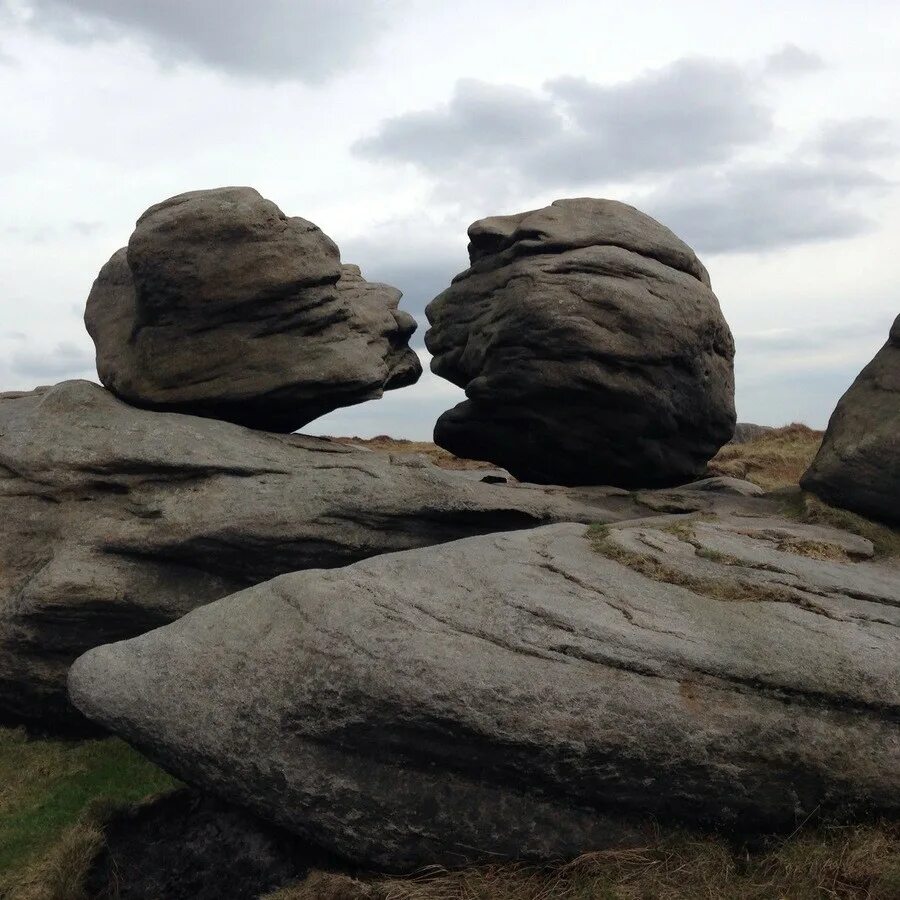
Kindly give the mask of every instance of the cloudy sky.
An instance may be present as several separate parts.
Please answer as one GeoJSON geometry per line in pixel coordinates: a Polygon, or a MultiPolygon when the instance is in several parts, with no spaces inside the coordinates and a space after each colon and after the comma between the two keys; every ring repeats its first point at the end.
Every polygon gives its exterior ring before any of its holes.
{"type": "MultiPolygon", "coordinates": [[[[340,244],[343,260],[360,264],[367,277],[397,284],[421,326],[414,340],[423,358],[424,306],[467,262],[465,228],[476,218],[538,207],[562,196],[604,196],[631,202],[671,227],[701,254],[737,342],[737,406],[742,421],[824,425],[837,399],[884,340],[900,304],[900,6],[895,0],[684,0],[669,2],[482,0],[253,0],[0,0],[0,379],[5,390],[94,374],[92,345],[81,324],[84,301],[101,264],[126,241],[137,216],[152,203],[189,189],[250,184],[291,214],[314,220],[340,244]]],[[[313,432],[428,438],[436,415],[462,397],[457,389],[427,373],[417,386],[321,419],[306,429],[313,432]]]]}

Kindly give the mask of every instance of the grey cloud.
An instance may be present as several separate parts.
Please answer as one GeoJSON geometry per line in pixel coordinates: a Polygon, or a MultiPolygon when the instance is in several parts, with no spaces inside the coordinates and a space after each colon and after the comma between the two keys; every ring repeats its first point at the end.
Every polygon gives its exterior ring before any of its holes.
{"type": "Polygon", "coordinates": [[[806,323],[803,327],[780,329],[767,332],[735,333],[735,340],[739,353],[768,353],[773,354],[820,350],[845,345],[849,339],[869,339],[873,347],[882,344],[893,320],[892,315],[843,322],[839,324],[821,325],[806,323]]]}
{"type": "Polygon", "coordinates": [[[347,241],[342,248],[342,257],[359,264],[367,280],[384,282],[395,286],[403,292],[401,307],[413,315],[420,326],[412,339],[412,345],[418,348],[424,346],[424,332],[427,327],[424,308],[435,296],[448,287],[453,276],[468,267],[468,258],[464,250],[457,254],[449,250],[412,251],[408,260],[397,255],[396,248],[373,241],[347,241]]]}
{"type": "Polygon", "coordinates": [[[740,66],[704,59],[684,59],[635,79],[610,86],[594,84],[582,78],[561,78],[547,84],[546,90],[561,105],[573,127],[553,142],[535,146],[523,159],[523,168],[536,182],[555,181],[586,183],[602,178],[622,179],[726,160],[736,149],[765,139],[772,131],[772,114],[757,98],[755,82],[740,66]]]}
{"type": "Polygon", "coordinates": [[[79,221],[70,222],[70,229],[79,235],[87,237],[95,234],[102,230],[103,224],[99,222],[87,221],[79,221]]]}
{"type": "Polygon", "coordinates": [[[749,71],[728,63],[702,59],[684,59],[626,82],[606,86],[571,77],[550,81],[541,93],[469,80],[458,82],[450,102],[434,110],[413,112],[385,121],[376,133],[355,143],[353,150],[365,158],[413,163],[429,173],[440,174],[449,170],[470,170],[488,164],[500,172],[515,173],[529,184],[585,184],[601,178],[631,177],[726,159],[738,148],[764,139],[772,131],[771,112],[757,98],[758,87],[749,71]]]}
{"type": "Polygon", "coordinates": [[[364,157],[413,163],[426,170],[440,172],[448,166],[463,163],[470,165],[495,153],[506,154],[512,148],[533,146],[563,127],[563,121],[550,99],[521,88],[490,84],[472,79],[464,79],[457,82],[450,102],[434,110],[413,112],[386,120],[375,135],[360,140],[354,146],[354,152],[364,157]]]}
{"type": "Polygon", "coordinates": [[[768,78],[812,72],[825,66],[820,58],[791,44],[763,59],[743,66],[709,59],[686,58],[621,83],[599,84],[572,77],[555,78],[538,91],[467,80],[458,83],[449,102],[431,110],[412,112],[387,120],[371,135],[356,142],[353,152],[367,159],[413,164],[434,180],[434,201],[489,210],[504,205],[508,197],[529,193],[601,192],[615,184],[617,194],[657,216],[705,252],[746,252],[860,235],[872,226],[867,206],[894,187],[867,166],[874,159],[898,153],[885,121],[866,117],[828,123],[797,150],[768,163],[746,161],[763,149],[774,132],[772,111],[766,100],[768,78]]]}
{"type": "Polygon", "coordinates": [[[233,74],[318,83],[337,73],[365,51],[367,44],[380,29],[391,7],[364,0],[204,0],[27,0],[31,26],[70,42],[90,42],[132,38],[145,44],[163,63],[196,63],[233,74]]]}
{"type": "Polygon", "coordinates": [[[810,149],[825,158],[846,161],[873,160],[896,155],[899,146],[892,132],[892,125],[888,120],[875,117],[859,117],[837,121],[830,121],[823,126],[814,141],[810,142],[810,149]]]}
{"type": "Polygon", "coordinates": [[[735,166],[720,172],[704,172],[674,181],[667,187],[641,199],[641,206],[680,235],[699,251],[708,253],[761,251],[803,243],[850,237],[865,233],[873,226],[873,220],[865,213],[866,201],[882,196],[892,185],[866,169],[843,165],[810,164],[795,160],[765,165],[735,166]]]}
{"type": "Polygon", "coordinates": [[[77,377],[93,376],[94,364],[94,356],[86,349],[70,341],[61,341],[51,348],[20,350],[12,355],[9,368],[14,374],[44,380],[56,380],[77,377]]]}
{"type": "Polygon", "coordinates": [[[818,71],[826,67],[825,62],[819,55],[806,51],[794,44],[787,44],[778,51],[767,56],[764,63],[764,69],[767,74],[778,76],[795,76],[818,71]]]}

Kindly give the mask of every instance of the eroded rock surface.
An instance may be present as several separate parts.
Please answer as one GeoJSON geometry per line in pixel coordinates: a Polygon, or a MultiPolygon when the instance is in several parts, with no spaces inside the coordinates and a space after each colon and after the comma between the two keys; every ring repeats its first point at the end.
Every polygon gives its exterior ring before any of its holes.
{"type": "Polygon", "coordinates": [[[801,479],[802,486],[830,503],[891,524],[900,525],[900,315],[893,323],[887,342],[863,370],[840,400],[830,420],[819,451],[811,466],[801,479]]]}
{"type": "Polygon", "coordinates": [[[590,529],[576,523],[481,537],[360,561],[346,568],[288,574],[194,611],[175,623],[126,642],[96,648],[74,663],[69,682],[72,699],[85,714],[126,738],[176,774],[358,862],[395,869],[502,857],[565,857],[634,839],[633,826],[650,816],[737,831],[791,829],[815,814],[842,817],[900,813],[900,579],[895,565],[870,560],[872,545],[863,538],[775,518],[733,515],[725,518],[667,517],[590,529]]]}
{"type": "Polygon", "coordinates": [[[434,372],[466,390],[467,400],[439,417],[434,441],[457,455],[495,462],[525,481],[562,484],[610,484],[631,487],[671,486],[700,476],[705,464],[734,433],[733,342],[704,268],[692,250],[664,226],[630,206],[609,200],[559,200],[544,209],[478,221],[469,228],[471,265],[426,310],[431,327],[425,337],[434,372]]]}
{"type": "Polygon", "coordinates": [[[150,208],[140,218],[126,248],[117,251],[101,271],[88,298],[85,321],[97,349],[97,366],[101,381],[118,396],[137,406],[208,416],[262,429],[289,432],[336,408],[380,397],[383,391],[415,383],[422,370],[417,356],[406,344],[417,325],[410,315],[397,309],[401,293],[391,286],[364,281],[357,266],[341,265],[338,246],[315,225],[299,217],[289,217],[251,188],[235,187],[184,193],[150,208]]]}
{"type": "Polygon", "coordinates": [[[53,727],[73,720],[65,696],[65,676],[69,663],[91,646],[132,636],[171,621],[197,606],[282,573],[304,568],[340,566],[371,555],[449,540],[470,534],[532,526],[568,519],[607,519],[601,501],[577,500],[527,487],[483,484],[431,466],[422,459],[359,451],[324,439],[259,432],[211,419],[134,409],[94,383],[75,380],[32,392],[0,395],[0,712],[53,727]]]}

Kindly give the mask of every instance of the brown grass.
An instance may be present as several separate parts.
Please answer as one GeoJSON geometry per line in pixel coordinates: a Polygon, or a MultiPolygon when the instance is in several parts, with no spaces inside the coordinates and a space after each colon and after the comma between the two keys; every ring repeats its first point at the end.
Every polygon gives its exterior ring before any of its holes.
{"type": "Polygon", "coordinates": [[[4,888],[0,885],[0,896],[6,900],[88,900],[84,885],[91,864],[104,843],[103,828],[104,814],[91,812],[83,815],[77,823],[66,830],[46,856],[19,873],[14,883],[4,888]]]}
{"type": "Polygon", "coordinates": [[[708,474],[734,477],[752,481],[767,491],[798,484],[800,477],[810,465],[821,443],[823,432],[798,423],[790,425],[767,432],[754,440],[743,444],[726,444],[708,464],[708,474]]]}
{"type": "Polygon", "coordinates": [[[393,438],[386,435],[380,435],[369,439],[354,437],[339,437],[329,436],[328,439],[342,444],[362,446],[374,451],[385,453],[418,454],[424,455],[435,465],[442,468],[458,470],[492,470],[498,468],[495,464],[483,461],[460,458],[430,442],[422,442],[393,438]]]}
{"type": "MultiPolygon", "coordinates": [[[[796,594],[787,589],[741,580],[697,575],[674,566],[649,554],[642,554],[624,548],[611,539],[609,527],[604,525],[589,526],[586,534],[593,550],[603,556],[655,581],[684,587],[698,594],[725,601],[744,602],[786,602],[803,605],[802,599],[796,594]]],[[[730,566],[752,566],[735,558],[712,551],[700,551],[700,556],[730,566]]]]}
{"type": "Polygon", "coordinates": [[[114,805],[125,805],[173,788],[176,782],[123,742],[113,738],[79,741],[28,737],[22,729],[0,728],[0,899],[5,900],[79,900],[79,883],[102,838],[101,828],[114,805]]]}
{"type": "Polygon", "coordinates": [[[590,853],[570,862],[550,866],[498,865],[476,867],[454,872],[435,869],[407,878],[368,877],[356,879],[314,871],[304,882],[267,896],[267,900],[780,900],[822,900],[895,900],[900,894],[900,828],[895,823],[866,826],[810,829],[783,839],[771,839],[757,849],[736,847],[719,838],[675,833],[657,834],[641,848],[590,853]]]}
{"type": "Polygon", "coordinates": [[[872,542],[876,557],[885,558],[900,558],[900,531],[889,526],[874,522],[850,511],[832,507],[810,494],[802,491],[797,491],[782,494],[784,514],[805,523],[829,526],[861,536],[872,542]]]}

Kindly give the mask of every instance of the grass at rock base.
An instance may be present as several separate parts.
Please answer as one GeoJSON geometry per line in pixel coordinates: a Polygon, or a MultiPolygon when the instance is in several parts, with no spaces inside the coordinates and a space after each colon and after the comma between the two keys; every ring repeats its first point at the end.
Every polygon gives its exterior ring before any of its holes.
{"type": "Polygon", "coordinates": [[[266,900],[782,900],[896,900],[900,895],[900,826],[882,825],[811,829],[786,838],[768,840],[762,848],[750,851],[729,845],[722,838],[659,831],[644,847],[585,854],[574,861],[547,866],[491,865],[450,872],[435,870],[405,878],[354,878],[340,874],[313,872],[301,883],[266,896],[266,900]]]}
{"type": "Polygon", "coordinates": [[[123,742],[114,738],[76,741],[27,737],[23,729],[0,728],[0,899],[5,900],[79,900],[79,884],[102,841],[102,828],[110,808],[130,804],[173,788],[177,782],[123,742]]]}

